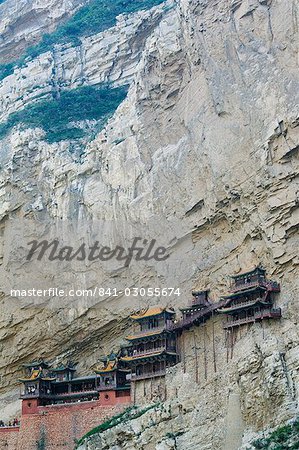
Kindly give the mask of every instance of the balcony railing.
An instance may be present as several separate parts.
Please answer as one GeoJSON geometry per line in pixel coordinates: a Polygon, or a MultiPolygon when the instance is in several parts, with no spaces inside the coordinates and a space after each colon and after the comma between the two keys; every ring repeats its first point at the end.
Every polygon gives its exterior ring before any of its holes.
{"type": "Polygon", "coordinates": [[[259,280],[255,280],[250,282],[246,282],[231,286],[230,291],[233,293],[240,291],[249,289],[255,287],[264,287],[269,291],[276,292],[280,292],[280,284],[274,281],[269,281],[261,279],[259,280]]]}
{"type": "Polygon", "coordinates": [[[164,326],[160,327],[146,329],[139,332],[133,333],[134,337],[142,337],[147,335],[151,333],[161,333],[165,330],[166,326],[165,324],[164,326]]]}
{"type": "Polygon", "coordinates": [[[234,327],[249,323],[253,323],[264,319],[280,319],[281,317],[281,309],[279,308],[274,308],[272,309],[266,309],[259,312],[256,312],[254,315],[234,320],[228,320],[230,321],[224,323],[223,326],[225,329],[234,327]]]}
{"type": "Polygon", "coordinates": [[[251,306],[254,306],[257,302],[261,302],[268,303],[269,306],[270,304],[270,302],[265,302],[265,300],[261,298],[257,298],[253,300],[241,301],[243,302],[233,304],[233,303],[229,306],[225,307],[224,305],[223,309],[226,311],[232,311],[244,308],[247,308],[251,306]]]}
{"type": "Polygon", "coordinates": [[[81,396],[97,394],[97,390],[87,390],[83,391],[70,392],[58,393],[47,393],[37,392],[33,394],[27,394],[21,393],[20,398],[25,399],[39,398],[43,398],[48,399],[46,398],[56,399],[60,399],[73,397],[77,396],[77,397],[81,396]]]}
{"type": "Polygon", "coordinates": [[[117,389],[116,388],[116,384],[114,383],[112,383],[108,385],[100,385],[96,388],[100,391],[104,391],[117,389]]]}
{"type": "Polygon", "coordinates": [[[131,355],[129,355],[133,358],[139,359],[138,358],[150,356],[154,354],[164,352],[162,351],[169,352],[176,352],[176,351],[175,347],[163,346],[159,347],[150,349],[146,349],[143,351],[136,351],[131,355]]]}
{"type": "Polygon", "coordinates": [[[145,372],[147,373],[137,375],[132,373],[131,378],[132,382],[133,381],[139,380],[152,378],[154,377],[165,376],[166,372],[165,368],[164,370],[162,370],[154,372],[145,372]]]}
{"type": "Polygon", "coordinates": [[[20,394],[20,398],[23,399],[43,398],[51,397],[53,395],[51,394],[50,394],[38,391],[33,392],[35,393],[24,393],[24,392],[20,394]]]}

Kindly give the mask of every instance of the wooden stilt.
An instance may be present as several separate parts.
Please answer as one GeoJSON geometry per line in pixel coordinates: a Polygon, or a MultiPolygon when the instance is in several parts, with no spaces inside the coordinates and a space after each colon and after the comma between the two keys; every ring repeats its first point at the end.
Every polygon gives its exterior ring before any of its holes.
{"type": "Polygon", "coordinates": [[[203,325],[204,337],[203,341],[204,345],[204,368],[205,380],[207,380],[207,361],[206,344],[206,328],[204,323],[203,325]]]}
{"type": "Polygon", "coordinates": [[[217,372],[216,357],[215,339],[215,335],[214,320],[214,310],[212,313],[212,331],[213,347],[213,356],[214,370],[215,374],[217,372]]]}
{"type": "Polygon", "coordinates": [[[199,380],[198,365],[198,361],[197,348],[196,343],[195,330],[193,330],[193,335],[194,347],[195,365],[195,380],[198,385],[199,380]]]}
{"type": "Polygon", "coordinates": [[[183,373],[186,373],[186,363],[185,346],[184,337],[184,333],[182,333],[182,352],[183,368],[183,373]]]}

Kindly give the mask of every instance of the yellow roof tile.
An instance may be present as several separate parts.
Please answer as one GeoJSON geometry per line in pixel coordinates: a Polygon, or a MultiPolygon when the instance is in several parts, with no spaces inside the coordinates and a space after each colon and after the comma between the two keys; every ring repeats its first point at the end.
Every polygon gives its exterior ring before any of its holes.
{"type": "Polygon", "coordinates": [[[109,372],[110,372],[116,369],[117,361],[115,360],[113,361],[109,361],[106,367],[104,368],[98,368],[98,366],[95,370],[96,373],[109,372]]]}
{"type": "Polygon", "coordinates": [[[148,317],[159,315],[163,313],[164,312],[174,313],[174,311],[170,310],[169,310],[165,307],[154,307],[152,308],[146,308],[134,313],[130,316],[130,318],[136,320],[148,317]]]}

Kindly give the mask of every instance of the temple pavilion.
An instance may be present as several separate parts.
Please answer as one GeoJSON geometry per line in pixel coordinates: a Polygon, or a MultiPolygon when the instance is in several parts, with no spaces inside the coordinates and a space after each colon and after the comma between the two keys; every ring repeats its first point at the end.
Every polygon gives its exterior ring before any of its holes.
{"type": "Polygon", "coordinates": [[[74,377],[76,370],[73,364],[69,363],[65,365],[61,365],[56,368],[51,368],[47,362],[41,360],[30,363],[23,366],[26,371],[26,377],[21,379],[23,386],[20,397],[23,401],[28,400],[28,407],[44,406],[54,404],[70,403],[80,401],[87,401],[94,400],[99,398],[99,392],[97,386],[97,379],[96,375],[81,377],[74,377]]]}
{"type": "Polygon", "coordinates": [[[267,280],[266,276],[266,272],[262,267],[257,267],[250,271],[236,275],[231,276],[231,293],[223,298],[223,306],[218,309],[218,312],[227,315],[227,321],[224,325],[224,329],[232,329],[241,325],[258,321],[265,319],[277,319],[281,318],[281,312],[280,308],[274,308],[274,302],[273,293],[280,292],[280,285],[274,281],[267,280]]]}
{"type": "Polygon", "coordinates": [[[103,365],[95,367],[95,372],[97,376],[97,387],[99,391],[106,391],[110,390],[123,391],[130,391],[130,383],[127,379],[127,375],[129,374],[130,370],[126,368],[124,364],[120,359],[118,354],[111,352],[110,354],[100,359],[103,365]]]}
{"type": "Polygon", "coordinates": [[[24,368],[25,372],[24,378],[20,379],[23,384],[24,388],[21,394],[21,398],[26,399],[38,399],[42,400],[46,399],[51,391],[51,382],[56,379],[50,376],[49,365],[48,363],[42,360],[38,360],[27,364],[23,364],[22,367],[24,368]]]}
{"type": "Polygon", "coordinates": [[[178,360],[178,356],[176,346],[176,335],[173,331],[169,331],[174,320],[175,313],[173,309],[169,309],[161,307],[154,307],[156,308],[142,310],[132,315],[131,318],[139,329],[131,335],[126,337],[130,344],[125,349],[125,355],[121,357],[121,361],[131,370],[131,379],[132,381],[164,376],[166,372],[166,368],[174,365],[178,360]]]}

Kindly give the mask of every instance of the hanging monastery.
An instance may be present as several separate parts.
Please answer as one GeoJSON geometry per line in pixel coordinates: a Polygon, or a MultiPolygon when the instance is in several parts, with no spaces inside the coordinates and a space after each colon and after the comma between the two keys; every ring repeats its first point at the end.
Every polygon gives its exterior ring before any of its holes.
{"type": "MultiPolygon", "coordinates": [[[[212,302],[209,297],[209,291],[193,291],[191,303],[176,313],[173,308],[162,307],[146,308],[131,315],[134,331],[126,337],[126,344],[116,351],[100,359],[101,364],[94,368],[94,372],[86,376],[76,377],[76,366],[71,361],[53,368],[45,360],[37,360],[23,365],[24,375],[20,380],[21,390],[22,413],[19,427],[0,427],[0,449],[4,448],[8,450],[21,449],[21,442],[27,442],[27,450],[34,450],[38,442],[51,440],[51,447],[62,447],[71,450],[75,442],[91,429],[131,404],[138,404],[167,400],[166,373],[180,361],[185,373],[187,369],[186,356],[188,344],[184,338],[187,332],[212,320],[212,350],[214,357],[213,365],[215,373],[217,369],[215,338],[223,338],[228,360],[233,356],[233,348],[240,333],[245,332],[254,322],[259,322],[263,327],[263,321],[277,320],[281,319],[281,310],[275,306],[276,294],[281,291],[278,282],[268,280],[264,269],[259,266],[249,272],[233,275],[229,294],[223,297],[217,302],[212,302]],[[215,315],[221,318],[222,336],[215,336],[214,321],[215,315]]],[[[207,380],[206,356],[203,365],[199,365],[195,345],[194,363],[196,367],[196,383],[201,375],[207,380]]],[[[206,344],[204,339],[203,348],[205,353],[206,344]]]]}

